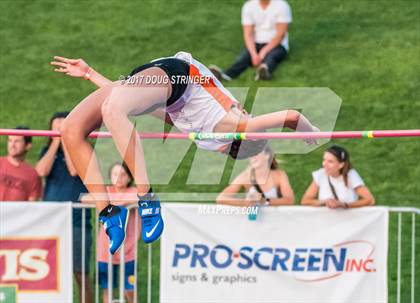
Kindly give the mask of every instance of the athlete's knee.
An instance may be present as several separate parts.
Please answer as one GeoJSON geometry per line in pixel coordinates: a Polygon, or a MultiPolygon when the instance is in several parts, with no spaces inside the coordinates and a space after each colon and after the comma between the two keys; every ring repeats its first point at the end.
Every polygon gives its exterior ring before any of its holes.
{"type": "Polygon", "coordinates": [[[289,128],[296,129],[297,126],[299,122],[299,120],[301,116],[300,112],[299,112],[295,110],[288,110],[287,113],[285,124],[283,125],[289,128]]]}
{"type": "Polygon", "coordinates": [[[60,127],[60,131],[62,139],[66,142],[70,143],[75,141],[84,139],[85,136],[83,131],[81,128],[80,123],[77,123],[71,119],[67,118],[61,123],[60,127]]]}

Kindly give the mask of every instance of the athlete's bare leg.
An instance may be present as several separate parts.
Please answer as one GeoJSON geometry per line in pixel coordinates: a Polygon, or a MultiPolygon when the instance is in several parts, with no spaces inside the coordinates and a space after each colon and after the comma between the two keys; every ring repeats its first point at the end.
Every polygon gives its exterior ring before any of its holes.
{"type": "MultiPolygon", "coordinates": [[[[134,87],[122,86],[120,82],[116,82],[111,85],[100,88],[87,97],[75,107],[62,124],[61,131],[64,143],[75,166],[77,172],[96,201],[96,207],[99,211],[103,209],[109,204],[109,200],[96,156],[91,145],[87,140],[89,133],[100,127],[103,121],[111,132],[118,150],[126,162],[136,181],[139,186],[139,193],[147,192],[149,186],[142,148],[138,137],[134,135],[134,126],[128,119],[128,114],[139,114],[154,106],[166,101],[171,92],[170,83],[166,86],[160,85],[156,87],[139,84],[134,87]]],[[[156,68],[151,68],[140,72],[144,75],[166,75],[163,70],[156,68]]]]}
{"type": "Polygon", "coordinates": [[[287,110],[270,113],[254,117],[250,117],[248,114],[244,113],[238,109],[232,108],[226,115],[215,127],[214,132],[256,132],[276,128],[281,128],[285,127],[301,131],[312,131],[314,130],[312,125],[307,118],[295,110],[287,110]]]}
{"type": "MultiPolygon", "coordinates": [[[[138,195],[144,195],[150,188],[142,144],[133,124],[129,119],[129,115],[137,115],[147,111],[158,106],[164,106],[171,93],[171,83],[164,84],[162,83],[155,85],[148,85],[144,83],[136,83],[136,85],[128,84],[115,88],[102,106],[102,114],[104,123],[112,135],[115,144],[121,156],[129,168],[134,178],[137,187],[138,195]]],[[[156,67],[152,67],[133,76],[144,79],[149,76],[166,77],[166,73],[161,69],[156,67]]]]}
{"type": "Polygon", "coordinates": [[[105,208],[109,203],[104,183],[96,156],[91,145],[87,140],[88,134],[102,125],[102,118],[101,109],[102,105],[111,92],[114,85],[99,88],[87,97],[75,107],[61,125],[61,129],[62,141],[68,152],[78,174],[89,191],[93,196],[96,202],[96,207],[99,211],[105,208]]]}

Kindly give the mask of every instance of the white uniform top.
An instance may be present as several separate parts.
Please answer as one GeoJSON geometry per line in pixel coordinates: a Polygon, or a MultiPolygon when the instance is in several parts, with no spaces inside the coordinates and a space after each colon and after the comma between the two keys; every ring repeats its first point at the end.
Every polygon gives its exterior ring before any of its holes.
{"type": "MultiPolygon", "coordinates": [[[[292,15],[290,6],[285,0],[271,0],[267,8],[263,10],[258,0],[250,0],[243,5],[242,12],[242,25],[254,25],[254,38],[256,43],[262,43],[260,44],[268,43],[273,39],[276,34],[276,24],[281,23],[292,23],[292,15]]],[[[288,32],[286,32],[281,43],[282,46],[287,50],[289,50],[288,32]]]]}
{"type": "MultiPolygon", "coordinates": [[[[364,183],[362,179],[355,169],[351,169],[348,173],[348,186],[346,186],[344,182],[344,178],[341,174],[338,178],[329,177],[332,184],[335,190],[340,202],[352,203],[358,200],[358,196],[355,189],[361,186],[364,186],[364,183]]],[[[318,200],[335,199],[328,181],[328,176],[324,168],[320,169],[312,173],[314,181],[319,188],[318,196],[318,200]]]]}
{"type": "MultiPolygon", "coordinates": [[[[215,126],[238,101],[233,96],[214,76],[204,65],[193,58],[190,53],[182,52],[178,52],[174,57],[187,62],[190,66],[190,76],[208,77],[209,81],[202,83],[190,82],[187,87],[182,97],[172,104],[167,106],[166,110],[175,126],[183,133],[198,132],[213,132],[215,126]]],[[[233,140],[215,140],[195,141],[196,145],[200,148],[213,151],[216,151],[224,145],[231,143],[233,140]]]]}

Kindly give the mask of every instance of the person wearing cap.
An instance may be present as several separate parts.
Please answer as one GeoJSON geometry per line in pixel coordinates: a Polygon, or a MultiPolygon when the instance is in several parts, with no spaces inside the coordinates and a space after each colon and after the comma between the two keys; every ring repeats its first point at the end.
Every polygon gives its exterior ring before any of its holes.
{"type": "Polygon", "coordinates": [[[301,201],[301,205],[314,206],[326,206],[332,209],[342,208],[346,209],[367,206],[371,206],[375,204],[375,200],[369,189],[364,183],[362,179],[355,169],[351,165],[349,152],[342,147],[334,145],[328,148],[324,153],[322,164],[322,168],[312,173],[313,181],[307,189],[301,201]]]}
{"type": "MultiPolygon", "coordinates": [[[[42,183],[35,170],[31,165],[27,163],[25,159],[28,152],[32,146],[32,136],[21,136],[9,135],[7,143],[7,151],[8,153],[6,157],[0,157],[0,201],[37,201],[41,195],[42,189],[42,183]]],[[[27,130],[30,128],[23,126],[19,126],[14,129],[27,130]]]]}

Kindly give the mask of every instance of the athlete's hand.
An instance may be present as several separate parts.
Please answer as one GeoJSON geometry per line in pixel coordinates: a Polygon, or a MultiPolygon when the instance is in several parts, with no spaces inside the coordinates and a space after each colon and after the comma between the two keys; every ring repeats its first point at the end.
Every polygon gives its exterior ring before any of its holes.
{"type": "Polygon", "coordinates": [[[54,56],[54,61],[51,62],[51,65],[53,65],[57,67],[53,71],[64,73],[67,75],[74,77],[83,77],[89,69],[89,65],[82,59],[71,59],[63,57],[58,56],[54,56]]]}

